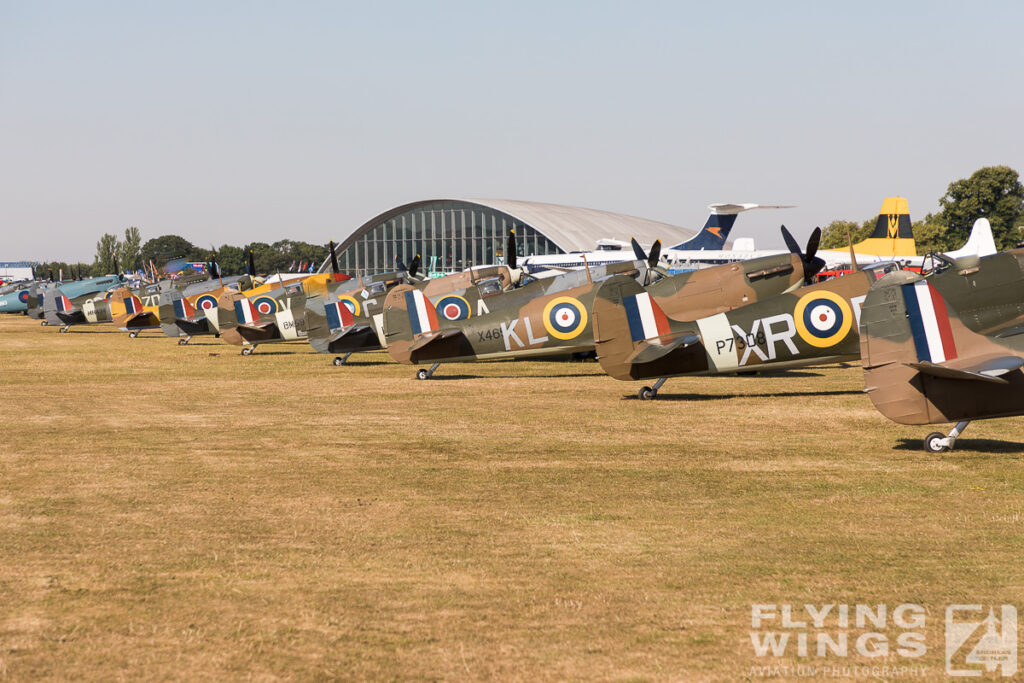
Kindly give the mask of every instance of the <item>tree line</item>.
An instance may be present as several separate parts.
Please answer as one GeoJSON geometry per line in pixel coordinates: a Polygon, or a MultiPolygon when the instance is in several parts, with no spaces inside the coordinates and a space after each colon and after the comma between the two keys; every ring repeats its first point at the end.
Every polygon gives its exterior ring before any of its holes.
{"type": "MultiPolygon", "coordinates": [[[[1017,171],[1007,166],[981,167],[969,177],[952,182],[939,200],[941,210],[936,214],[929,214],[912,224],[919,253],[954,250],[964,245],[976,219],[983,217],[989,219],[997,248],[1003,250],[1017,247],[1024,239],[1024,190],[1017,171]]],[[[56,277],[62,269],[66,279],[79,274],[84,277],[114,273],[115,258],[120,272],[144,269],[151,262],[159,268],[174,259],[206,263],[213,258],[214,250],[197,246],[177,235],[165,235],[142,242],[138,227],[128,227],[122,240],[112,234],[104,234],[97,243],[93,263],[48,262],[37,265],[37,275],[45,278],[50,271],[56,277]]],[[[304,262],[318,266],[330,255],[327,246],[291,240],[280,240],[273,243],[253,242],[240,247],[225,244],[216,249],[216,258],[224,275],[244,274],[247,252],[252,249],[257,273],[288,272],[304,262]]],[[[840,249],[849,246],[848,234],[855,243],[867,238],[874,229],[877,219],[875,215],[859,223],[847,220],[833,220],[823,231],[821,246],[828,249],[840,249]]]]}
{"type": "Polygon", "coordinates": [[[148,269],[150,262],[160,269],[171,260],[183,260],[187,262],[211,262],[215,253],[222,275],[239,275],[245,272],[248,252],[252,250],[257,272],[269,274],[294,270],[302,263],[311,264],[316,268],[329,256],[328,246],[286,239],[269,244],[264,242],[252,242],[240,247],[226,244],[210,249],[200,247],[177,235],[164,235],[141,242],[141,233],[137,227],[128,227],[122,240],[112,234],[103,234],[97,243],[94,260],[90,263],[45,262],[36,266],[37,276],[47,277],[51,271],[56,278],[62,270],[65,278],[97,276],[115,273],[115,265],[119,272],[132,272],[148,269]]]}

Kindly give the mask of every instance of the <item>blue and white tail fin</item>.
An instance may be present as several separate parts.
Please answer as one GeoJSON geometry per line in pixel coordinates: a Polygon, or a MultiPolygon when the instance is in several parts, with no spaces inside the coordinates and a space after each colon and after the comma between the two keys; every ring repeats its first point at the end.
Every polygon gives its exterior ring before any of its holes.
{"type": "Polygon", "coordinates": [[[739,213],[753,209],[772,209],[793,208],[793,206],[783,205],[734,204],[709,204],[710,214],[705,224],[700,232],[692,238],[669,248],[673,250],[723,250],[730,232],[734,225],[739,213]]]}

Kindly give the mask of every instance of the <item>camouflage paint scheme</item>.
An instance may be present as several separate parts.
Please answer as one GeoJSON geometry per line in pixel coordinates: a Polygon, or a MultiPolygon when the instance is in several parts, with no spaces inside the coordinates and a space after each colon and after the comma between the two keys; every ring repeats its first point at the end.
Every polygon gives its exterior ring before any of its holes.
{"type": "Polygon", "coordinates": [[[828,362],[853,359],[860,355],[856,335],[850,335],[860,304],[873,282],[888,268],[897,268],[893,263],[801,288],[727,311],[685,322],[671,318],[658,307],[656,299],[651,295],[654,305],[643,311],[646,292],[629,279],[617,278],[604,283],[597,295],[594,309],[597,331],[596,347],[600,364],[610,376],[626,381],[685,375],[705,375],[754,370],[768,365],[778,368],[815,362],[828,362]],[[652,323],[638,324],[638,308],[652,323]],[[809,320],[812,315],[818,316],[817,327],[809,320]],[[822,315],[827,317],[827,327],[822,326],[822,315]]]}
{"type": "Polygon", "coordinates": [[[105,276],[83,280],[58,283],[41,283],[31,288],[28,305],[28,313],[31,317],[44,320],[51,325],[69,326],[89,322],[81,309],[85,302],[98,298],[102,300],[104,292],[120,284],[121,280],[118,276],[105,276]],[[58,310],[56,303],[57,297],[66,297],[71,306],[65,310],[58,310]]]}
{"type": "Polygon", "coordinates": [[[305,304],[307,338],[312,347],[319,353],[348,353],[382,348],[381,341],[380,319],[386,293],[395,287],[412,281],[406,269],[354,279],[329,288],[325,294],[307,297],[305,304]],[[326,308],[339,303],[344,306],[349,315],[339,309],[337,317],[329,319],[326,308]],[[333,319],[338,325],[331,324],[333,319]]]}
{"type": "MultiPolygon", "coordinates": [[[[414,364],[431,362],[510,358],[585,352],[594,349],[592,305],[596,291],[609,278],[631,282],[640,292],[649,272],[643,260],[590,268],[590,278],[584,270],[530,283],[517,290],[481,300],[484,309],[464,320],[444,320],[439,316],[437,330],[415,333],[405,292],[397,290],[391,294],[385,307],[385,323],[389,352],[397,362],[414,364]]],[[[800,255],[782,254],[683,273],[658,280],[645,289],[676,319],[685,320],[726,310],[799,286],[805,278],[800,255]]]]}
{"type": "MultiPolygon", "coordinates": [[[[631,328],[628,309],[641,293],[630,281],[610,281],[601,287],[595,307],[599,336],[597,347],[600,361],[607,374],[622,380],[648,379],[682,375],[707,375],[762,369],[779,369],[817,363],[859,359],[862,350],[858,332],[862,307],[871,286],[889,273],[890,280],[901,276],[894,264],[877,264],[861,271],[809,286],[728,312],[689,323],[665,322],[661,335],[644,337],[637,334],[636,320],[631,328]]],[[[929,275],[928,280],[961,314],[961,318],[970,330],[983,333],[1024,324],[1024,285],[1018,256],[1011,253],[961,259],[929,275]],[[977,293],[985,291],[984,300],[977,293]]]]}
{"type": "Polygon", "coordinates": [[[252,289],[256,284],[252,276],[244,275],[211,280],[211,288],[198,288],[191,286],[182,291],[175,289],[162,291],[159,301],[158,313],[161,329],[166,336],[190,338],[199,335],[216,334],[204,313],[206,309],[215,307],[221,294],[229,289],[238,290],[252,289]],[[179,307],[184,316],[178,317],[179,307]]]}
{"type": "Polygon", "coordinates": [[[436,296],[432,299],[414,287],[400,287],[390,292],[385,303],[384,326],[388,352],[395,361],[406,364],[468,361],[493,358],[524,357],[566,354],[588,349],[589,327],[588,306],[597,282],[616,273],[642,278],[648,273],[646,263],[626,261],[608,264],[532,281],[507,292],[498,287],[473,286],[464,291],[461,306],[464,316],[454,320],[438,314],[438,308],[445,308],[445,296],[436,296]]]}
{"type": "Polygon", "coordinates": [[[969,420],[1024,415],[1024,272],[1024,250],[1019,249],[979,259],[963,259],[947,265],[942,272],[923,277],[910,273],[893,274],[875,283],[865,300],[860,323],[860,342],[866,390],[874,406],[886,417],[901,424],[930,424],[961,421],[948,438],[934,433],[925,440],[926,449],[936,452],[949,449],[969,420]]]}

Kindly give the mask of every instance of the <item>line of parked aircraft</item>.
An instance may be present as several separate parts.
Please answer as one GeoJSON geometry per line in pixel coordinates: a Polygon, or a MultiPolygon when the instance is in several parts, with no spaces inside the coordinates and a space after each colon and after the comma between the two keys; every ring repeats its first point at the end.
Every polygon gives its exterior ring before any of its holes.
{"type": "Polygon", "coordinates": [[[514,232],[508,235],[508,262],[431,279],[419,278],[419,255],[407,266],[397,259],[395,271],[367,277],[340,273],[332,241],[330,272],[258,278],[251,252],[246,276],[222,278],[214,257],[208,274],[131,286],[119,275],[60,282],[37,280],[0,291],[0,310],[21,311],[65,332],[80,324],[111,323],[135,337],[143,330],[158,329],[184,346],[198,335],[216,336],[248,355],[263,344],[303,340],[341,366],[355,352],[385,348],[395,362],[420,366],[415,377],[428,380],[443,363],[592,354],[608,375],[624,381],[653,380],[638,391],[639,399],[654,399],[667,378],[680,376],[747,373],[861,359],[869,398],[882,415],[902,424],[957,423],[949,434],[931,433],[924,441],[927,451],[949,451],[970,420],[1024,414],[1024,248],[996,254],[988,221],[980,218],[963,250],[920,257],[916,253],[906,199],[894,197],[884,200],[874,234],[845,252],[819,251],[820,228],[802,248],[783,225],[786,252],[756,253],[715,266],[674,274],[666,266],[692,251],[719,252],[737,215],[758,205],[714,205],[707,225],[692,241],[663,252],[658,241],[647,252],[633,240],[629,257],[590,261],[584,253],[578,269],[572,258],[530,257],[518,264],[514,232]],[[826,263],[849,263],[852,272],[818,282],[826,263]]]}

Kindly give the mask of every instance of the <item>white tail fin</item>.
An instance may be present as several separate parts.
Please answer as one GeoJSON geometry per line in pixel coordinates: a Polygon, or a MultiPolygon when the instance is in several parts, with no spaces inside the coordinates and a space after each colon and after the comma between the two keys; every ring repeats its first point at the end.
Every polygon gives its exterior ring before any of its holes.
{"type": "Polygon", "coordinates": [[[961,249],[945,254],[953,259],[971,256],[987,256],[997,253],[989,221],[985,218],[979,218],[975,222],[968,240],[961,249]]]}

